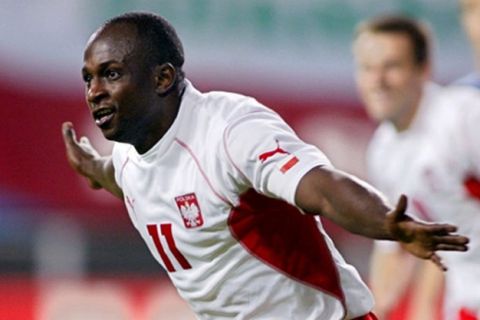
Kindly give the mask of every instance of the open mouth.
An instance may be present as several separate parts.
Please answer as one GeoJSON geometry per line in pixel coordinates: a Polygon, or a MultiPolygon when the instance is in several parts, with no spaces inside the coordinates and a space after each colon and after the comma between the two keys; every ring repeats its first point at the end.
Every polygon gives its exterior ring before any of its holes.
{"type": "Polygon", "coordinates": [[[114,116],[114,109],[112,108],[103,108],[94,112],[93,115],[96,125],[100,127],[106,126],[112,120],[114,116]]]}

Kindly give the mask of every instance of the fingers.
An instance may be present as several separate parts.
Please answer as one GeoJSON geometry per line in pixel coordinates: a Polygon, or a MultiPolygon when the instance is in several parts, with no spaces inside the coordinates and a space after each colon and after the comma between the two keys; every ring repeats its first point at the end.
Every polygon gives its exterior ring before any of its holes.
{"type": "Polygon", "coordinates": [[[424,224],[425,230],[430,233],[436,235],[447,235],[449,234],[457,231],[457,227],[453,225],[447,224],[424,224]]]}
{"type": "Polygon", "coordinates": [[[430,260],[436,265],[443,271],[447,271],[448,270],[446,266],[443,263],[441,259],[438,255],[434,253],[434,254],[431,255],[430,260]]]}
{"type": "Polygon", "coordinates": [[[460,245],[450,244],[440,243],[442,244],[438,244],[435,246],[435,250],[448,251],[467,251],[468,249],[469,248],[465,245],[460,245]]]}
{"type": "Polygon", "coordinates": [[[92,153],[96,153],[93,148],[88,138],[84,136],[77,140],[75,131],[71,122],[65,122],[62,126],[62,131],[64,139],[65,144],[67,148],[67,151],[74,152],[82,152],[82,150],[92,153]]]}
{"type": "Polygon", "coordinates": [[[444,235],[446,236],[440,235],[442,236],[432,236],[432,240],[437,243],[441,243],[455,245],[460,245],[464,246],[469,243],[469,238],[465,237],[466,236],[454,235],[444,235]]]}
{"type": "Polygon", "coordinates": [[[89,140],[86,136],[82,136],[79,140],[79,144],[90,149],[94,147],[91,146],[91,144],[89,140]]]}
{"type": "MultiPolygon", "coordinates": [[[[469,243],[469,239],[466,237],[458,235],[453,235],[449,234],[445,235],[432,235],[428,236],[430,244],[426,246],[431,250],[437,251],[441,250],[442,251],[458,251],[463,252],[468,250],[467,244],[469,243]]],[[[428,242],[424,242],[425,244],[428,242]]]]}
{"type": "Polygon", "coordinates": [[[452,251],[467,251],[468,249],[467,243],[468,245],[469,241],[470,240],[466,237],[457,235],[448,235],[446,236],[433,236],[432,239],[436,244],[435,245],[435,250],[452,251]]]}
{"type": "Polygon", "coordinates": [[[73,124],[70,122],[64,122],[62,126],[62,131],[65,142],[69,142],[76,141],[76,139],[75,132],[73,128],[73,124]]]}

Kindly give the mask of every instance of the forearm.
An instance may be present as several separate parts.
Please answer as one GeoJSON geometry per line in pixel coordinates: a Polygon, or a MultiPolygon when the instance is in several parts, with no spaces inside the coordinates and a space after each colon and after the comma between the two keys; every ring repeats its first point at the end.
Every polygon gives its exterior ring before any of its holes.
{"type": "Polygon", "coordinates": [[[111,156],[106,157],[102,157],[95,160],[92,170],[92,175],[88,178],[96,182],[103,188],[111,193],[116,197],[123,198],[123,192],[117,184],[115,180],[114,168],[111,156]]]}
{"type": "Polygon", "coordinates": [[[352,176],[337,170],[322,167],[313,169],[308,173],[302,179],[297,189],[296,198],[297,205],[307,212],[324,216],[351,232],[372,238],[379,239],[387,239],[391,240],[394,238],[389,231],[385,222],[385,215],[391,209],[383,198],[380,193],[366,183],[352,176]]]}
{"type": "Polygon", "coordinates": [[[414,255],[423,259],[430,259],[444,271],[447,267],[442,263],[441,258],[434,252],[438,250],[467,251],[469,239],[463,236],[451,234],[457,230],[454,225],[433,223],[429,224],[418,221],[405,214],[407,206],[407,196],[401,195],[395,208],[390,208],[381,194],[372,187],[356,178],[337,170],[321,167],[316,167],[308,172],[301,180],[298,185],[295,196],[296,204],[307,213],[320,214],[353,233],[376,239],[395,240],[401,242],[402,248],[414,255]]]}

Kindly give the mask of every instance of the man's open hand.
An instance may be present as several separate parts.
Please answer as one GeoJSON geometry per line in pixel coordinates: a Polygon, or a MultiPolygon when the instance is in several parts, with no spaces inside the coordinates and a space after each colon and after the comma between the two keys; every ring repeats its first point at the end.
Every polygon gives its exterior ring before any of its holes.
{"type": "Polygon", "coordinates": [[[405,214],[407,206],[407,198],[403,194],[399,199],[396,208],[391,211],[387,214],[386,221],[387,227],[395,239],[400,242],[403,248],[414,255],[423,259],[430,259],[443,270],[447,270],[446,266],[442,263],[441,259],[435,252],[439,250],[454,251],[464,251],[468,250],[467,245],[469,241],[467,237],[451,234],[457,230],[455,226],[447,224],[426,223],[415,220],[405,214]]]}
{"type": "Polygon", "coordinates": [[[94,179],[94,170],[95,160],[97,160],[101,157],[95,149],[91,145],[87,137],[81,137],[78,142],[76,136],[72,123],[66,121],[62,126],[63,137],[66,149],[66,153],[67,159],[72,168],[80,174],[87,178],[90,186],[95,189],[99,189],[102,188],[101,184],[94,179]]]}

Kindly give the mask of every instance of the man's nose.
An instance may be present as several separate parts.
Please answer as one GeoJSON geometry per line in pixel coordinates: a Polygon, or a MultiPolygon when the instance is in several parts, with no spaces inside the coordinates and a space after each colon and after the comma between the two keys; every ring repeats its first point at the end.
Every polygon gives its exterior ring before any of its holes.
{"type": "Polygon", "coordinates": [[[104,82],[101,78],[93,78],[90,83],[90,85],[87,90],[87,98],[88,102],[94,104],[98,104],[101,100],[103,98],[107,95],[107,91],[104,82]]]}
{"type": "Polygon", "coordinates": [[[377,85],[375,86],[380,86],[385,84],[385,80],[386,80],[385,76],[385,72],[382,70],[373,70],[370,75],[370,79],[371,83],[377,85]]]}

